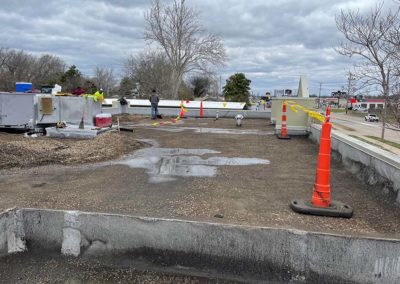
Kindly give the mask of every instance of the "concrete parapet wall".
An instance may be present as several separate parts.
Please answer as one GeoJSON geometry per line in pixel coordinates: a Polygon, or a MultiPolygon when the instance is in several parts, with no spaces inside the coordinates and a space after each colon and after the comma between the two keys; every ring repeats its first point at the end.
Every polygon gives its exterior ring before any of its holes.
{"type": "MultiPolygon", "coordinates": [[[[207,101],[202,101],[203,107],[206,109],[232,109],[241,110],[245,108],[246,104],[245,102],[236,102],[214,101],[209,101],[205,100],[207,101]]],[[[180,108],[181,104],[188,109],[200,109],[201,101],[174,100],[170,100],[160,99],[158,106],[161,108],[180,108]]],[[[149,107],[152,105],[148,99],[126,99],[130,107],[149,107]]],[[[103,106],[112,106],[114,107],[121,104],[118,99],[105,99],[102,103],[103,106]]]]}
{"type": "Polygon", "coordinates": [[[12,253],[21,252],[26,251],[26,246],[25,239],[23,222],[22,211],[11,209],[0,213],[0,256],[12,253]]]}
{"type": "Polygon", "coordinates": [[[7,224],[9,219],[8,216],[8,212],[4,212],[0,214],[0,256],[3,255],[8,254],[7,243],[7,238],[8,226],[7,224]]]}
{"type": "MultiPolygon", "coordinates": [[[[221,277],[240,279],[248,281],[294,281],[310,283],[342,283],[346,282],[367,283],[377,282],[384,283],[398,283],[400,279],[400,241],[391,239],[359,238],[286,229],[254,227],[138,217],[120,215],[49,210],[19,209],[10,214],[0,216],[0,220],[20,220],[24,222],[14,222],[15,226],[9,230],[18,238],[26,240],[26,249],[51,249],[69,255],[101,259],[102,256],[113,257],[125,265],[134,259],[147,259],[156,264],[174,267],[183,267],[204,271],[211,271],[221,277]]],[[[0,249],[4,243],[0,237],[0,249]]]]}
{"type": "MultiPolygon", "coordinates": [[[[308,135],[309,131],[309,127],[305,126],[288,126],[287,128],[287,132],[290,137],[290,135],[297,136],[301,136],[308,135]]],[[[274,130],[275,132],[275,134],[277,134],[281,133],[281,125],[276,125],[274,130]]]]}
{"type": "MultiPolygon", "coordinates": [[[[333,150],[332,157],[342,161],[347,170],[348,170],[368,184],[380,186],[384,193],[391,195],[395,199],[397,203],[400,203],[400,158],[386,151],[347,135],[336,131],[332,131],[331,149],[333,150]]],[[[319,144],[321,129],[321,125],[313,124],[310,130],[310,138],[319,144]]]]}
{"type": "MultiPolygon", "coordinates": [[[[271,118],[271,112],[269,111],[238,110],[234,109],[203,109],[204,117],[209,118],[215,118],[218,111],[218,116],[221,118],[234,118],[238,114],[242,114],[246,118],[271,118]]],[[[140,115],[146,115],[150,116],[151,111],[150,107],[123,107],[120,106],[116,107],[103,107],[101,112],[106,113],[117,114],[126,113],[140,115]]],[[[159,114],[169,117],[174,117],[178,116],[180,112],[180,108],[159,108],[159,114]]],[[[199,109],[188,109],[184,116],[191,117],[200,117],[200,113],[199,109]]]]}

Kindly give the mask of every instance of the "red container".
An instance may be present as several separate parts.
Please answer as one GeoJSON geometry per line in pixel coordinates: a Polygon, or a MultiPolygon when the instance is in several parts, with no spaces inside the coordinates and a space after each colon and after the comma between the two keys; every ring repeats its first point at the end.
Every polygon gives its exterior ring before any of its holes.
{"type": "Polygon", "coordinates": [[[107,127],[111,127],[112,125],[112,118],[111,114],[105,113],[101,114],[97,114],[96,117],[95,123],[97,127],[103,128],[107,127]]]}

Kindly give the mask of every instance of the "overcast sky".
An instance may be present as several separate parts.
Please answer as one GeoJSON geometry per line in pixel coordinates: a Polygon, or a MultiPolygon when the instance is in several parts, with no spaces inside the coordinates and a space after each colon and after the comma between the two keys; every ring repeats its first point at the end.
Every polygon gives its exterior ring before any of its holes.
{"type": "MultiPolygon", "coordinates": [[[[252,82],[251,87],[254,92],[264,93],[276,89],[297,88],[299,75],[304,74],[309,76],[311,93],[318,93],[319,82],[323,82],[322,89],[323,95],[342,88],[346,83],[346,74],[353,65],[348,58],[338,55],[333,48],[342,37],[336,29],[334,17],[342,9],[359,9],[366,12],[377,2],[370,0],[295,0],[187,0],[187,5],[193,6],[201,12],[202,24],[210,31],[218,34],[223,38],[228,56],[227,66],[217,71],[223,81],[235,72],[244,72],[252,82]]],[[[75,64],[85,75],[91,75],[95,66],[112,68],[120,75],[124,58],[145,49],[147,45],[142,38],[145,25],[144,13],[150,6],[150,0],[112,1],[56,0],[58,1],[18,0],[0,0],[0,46],[21,49],[38,54],[47,53],[58,55],[69,64],[75,64]]]]}

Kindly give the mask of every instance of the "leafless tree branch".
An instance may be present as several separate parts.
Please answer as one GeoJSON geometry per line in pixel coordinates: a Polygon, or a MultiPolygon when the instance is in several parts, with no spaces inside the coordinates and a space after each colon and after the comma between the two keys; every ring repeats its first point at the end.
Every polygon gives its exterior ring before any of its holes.
{"type": "MultiPolygon", "coordinates": [[[[384,9],[384,2],[380,2],[367,14],[362,14],[357,10],[342,11],[335,17],[338,30],[344,35],[345,40],[340,43],[336,50],[340,54],[350,57],[355,56],[362,58],[362,63],[356,65],[357,76],[361,78],[363,86],[379,85],[381,90],[386,103],[390,94],[391,86],[397,81],[396,72],[396,66],[395,59],[396,49],[393,44],[389,39],[396,41],[395,35],[398,30],[399,22],[398,18],[399,14],[399,8],[394,11],[384,9]]],[[[385,114],[382,118],[383,126],[385,125],[385,114]]],[[[384,138],[384,133],[385,127],[382,127],[382,138],[384,138]]]]}
{"type": "Polygon", "coordinates": [[[213,34],[206,34],[199,21],[199,13],[194,9],[187,6],[184,0],[176,0],[169,6],[165,6],[161,5],[160,0],[153,0],[151,9],[145,15],[147,26],[144,33],[144,38],[149,42],[154,42],[159,44],[164,51],[172,67],[173,95],[176,98],[178,94],[179,87],[182,81],[183,75],[191,70],[206,70],[211,66],[215,66],[222,65],[226,59],[226,55],[222,40],[221,38],[213,34]]]}

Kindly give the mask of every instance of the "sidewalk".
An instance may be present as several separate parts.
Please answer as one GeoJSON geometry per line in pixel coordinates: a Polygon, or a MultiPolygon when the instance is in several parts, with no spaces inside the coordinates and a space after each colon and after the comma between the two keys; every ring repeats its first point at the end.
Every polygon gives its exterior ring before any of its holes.
{"type": "Polygon", "coordinates": [[[361,134],[355,130],[349,130],[352,128],[338,124],[333,124],[333,129],[334,129],[350,136],[357,137],[361,138],[359,139],[361,140],[365,140],[365,142],[368,142],[380,148],[388,151],[392,153],[400,156],[400,149],[387,144],[371,138],[364,136],[366,135],[361,134]]]}

